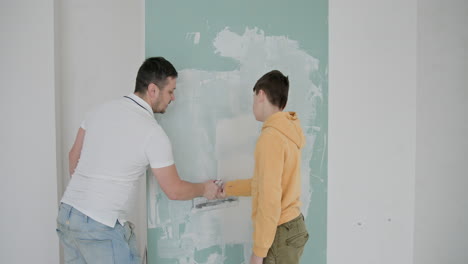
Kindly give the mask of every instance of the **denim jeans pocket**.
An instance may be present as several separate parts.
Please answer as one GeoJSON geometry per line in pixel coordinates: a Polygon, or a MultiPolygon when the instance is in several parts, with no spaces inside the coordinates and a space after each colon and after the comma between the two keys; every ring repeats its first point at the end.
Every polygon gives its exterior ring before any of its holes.
{"type": "Polygon", "coordinates": [[[58,227],[56,230],[58,236],[63,248],[64,252],[64,259],[65,263],[79,263],[80,255],[78,251],[76,249],[74,244],[70,238],[58,227]]]}
{"type": "Polygon", "coordinates": [[[136,243],[135,227],[133,223],[127,221],[124,225],[125,235],[126,236],[124,236],[128,244],[130,251],[130,253],[133,259],[138,259],[140,258],[136,243]]]}
{"type": "Polygon", "coordinates": [[[81,239],[77,240],[78,248],[83,258],[85,259],[86,263],[97,263],[108,264],[106,263],[113,264],[114,262],[114,252],[113,247],[112,240],[90,240],[81,239]]]}

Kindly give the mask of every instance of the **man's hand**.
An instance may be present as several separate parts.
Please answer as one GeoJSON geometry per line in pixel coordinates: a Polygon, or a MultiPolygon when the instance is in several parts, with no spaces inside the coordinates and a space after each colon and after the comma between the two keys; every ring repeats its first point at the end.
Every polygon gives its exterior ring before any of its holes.
{"type": "Polygon", "coordinates": [[[220,188],[219,187],[213,180],[209,180],[205,182],[204,183],[204,191],[203,196],[208,199],[211,200],[216,198],[220,188]]]}
{"type": "Polygon", "coordinates": [[[256,256],[253,252],[250,259],[250,264],[262,264],[263,262],[263,258],[261,257],[256,256]]]}

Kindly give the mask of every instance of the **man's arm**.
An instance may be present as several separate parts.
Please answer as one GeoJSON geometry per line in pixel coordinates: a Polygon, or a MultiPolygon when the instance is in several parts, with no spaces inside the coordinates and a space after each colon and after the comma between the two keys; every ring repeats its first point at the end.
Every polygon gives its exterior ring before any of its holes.
{"type": "Polygon", "coordinates": [[[69,153],[69,170],[70,176],[72,176],[77,166],[80,157],[85,135],[85,131],[84,129],[80,127],[77,134],[75,141],[69,153]]]}
{"type": "Polygon", "coordinates": [[[162,189],[169,199],[174,200],[189,200],[194,198],[203,196],[208,199],[214,199],[219,191],[219,187],[211,180],[207,181],[203,183],[193,183],[181,180],[178,174],[175,164],[169,166],[161,168],[152,168],[152,171],[162,189]]]}

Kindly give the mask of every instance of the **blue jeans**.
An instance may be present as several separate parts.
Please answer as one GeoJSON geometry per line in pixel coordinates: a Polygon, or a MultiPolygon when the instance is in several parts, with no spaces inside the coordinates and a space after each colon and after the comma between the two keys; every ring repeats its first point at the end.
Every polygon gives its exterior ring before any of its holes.
{"type": "Polygon", "coordinates": [[[97,263],[102,264],[140,264],[141,262],[136,246],[136,241],[132,223],[126,222],[123,227],[119,222],[112,228],[96,221],[69,205],[62,203],[60,206],[57,221],[57,233],[64,249],[65,264],[76,264],[80,263],[87,264],[97,263]]]}

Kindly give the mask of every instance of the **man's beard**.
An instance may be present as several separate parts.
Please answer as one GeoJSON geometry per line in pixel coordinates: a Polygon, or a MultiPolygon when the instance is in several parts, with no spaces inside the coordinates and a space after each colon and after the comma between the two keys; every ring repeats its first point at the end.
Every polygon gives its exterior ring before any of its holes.
{"type": "Polygon", "coordinates": [[[153,113],[157,113],[164,114],[166,110],[167,109],[160,106],[162,106],[162,102],[159,100],[157,100],[156,103],[156,111],[153,113]]]}

